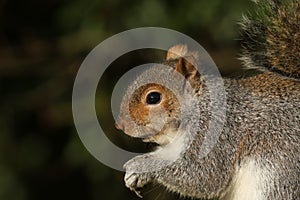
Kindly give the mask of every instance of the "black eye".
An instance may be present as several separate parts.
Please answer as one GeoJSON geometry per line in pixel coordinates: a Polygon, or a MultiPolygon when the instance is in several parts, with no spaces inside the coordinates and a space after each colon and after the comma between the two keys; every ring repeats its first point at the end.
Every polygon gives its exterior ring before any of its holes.
{"type": "Polygon", "coordinates": [[[158,104],[161,100],[161,94],[158,92],[152,92],[148,94],[146,98],[147,105],[148,104],[153,104],[151,105],[155,104],[158,104]]]}

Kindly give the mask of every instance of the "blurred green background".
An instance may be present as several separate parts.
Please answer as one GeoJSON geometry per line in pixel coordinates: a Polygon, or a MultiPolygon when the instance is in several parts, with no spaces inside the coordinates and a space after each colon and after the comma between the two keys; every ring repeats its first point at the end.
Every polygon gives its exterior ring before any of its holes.
{"type": "MultiPolygon", "coordinates": [[[[124,199],[140,199],[124,187],[123,173],[109,168],[100,163],[89,154],[79,139],[73,123],[71,108],[71,98],[74,79],[81,63],[90,50],[108,37],[125,30],[138,27],[149,26],[155,26],[173,29],[189,35],[203,45],[213,58],[224,74],[231,74],[242,67],[237,59],[239,51],[239,32],[237,23],[243,14],[253,7],[252,3],[247,0],[208,0],[134,0],[130,1],[114,0],[42,0],[0,0],[0,103],[0,200],[83,199],[90,200],[107,199],[111,200],[124,199]]],[[[114,129],[113,122],[109,108],[110,102],[110,93],[114,83],[125,71],[119,68],[126,63],[127,68],[135,64],[158,59],[149,52],[134,52],[117,60],[101,80],[102,89],[97,96],[97,108],[100,123],[104,123],[112,141],[129,150],[148,147],[114,129]]],[[[148,200],[171,199],[182,199],[178,195],[169,193],[157,186],[150,186],[143,190],[144,199],[148,200]]]]}

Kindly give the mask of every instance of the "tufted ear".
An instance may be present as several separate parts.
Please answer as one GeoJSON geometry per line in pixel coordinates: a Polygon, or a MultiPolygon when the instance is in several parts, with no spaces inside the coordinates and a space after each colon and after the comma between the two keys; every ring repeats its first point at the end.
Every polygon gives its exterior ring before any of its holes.
{"type": "Polygon", "coordinates": [[[197,52],[188,52],[187,47],[186,45],[177,45],[172,47],[168,50],[166,59],[169,60],[178,60],[178,61],[175,67],[175,70],[184,76],[190,83],[193,88],[195,88],[195,86],[199,84],[200,73],[198,72],[197,61],[198,56],[197,52]]]}

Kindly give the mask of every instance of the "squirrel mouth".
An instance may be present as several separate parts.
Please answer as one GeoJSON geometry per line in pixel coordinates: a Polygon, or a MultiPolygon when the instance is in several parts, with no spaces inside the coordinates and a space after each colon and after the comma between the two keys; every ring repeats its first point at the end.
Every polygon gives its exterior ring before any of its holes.
{"type": "Polygon", "coordinates": [[[157,134],[148,134],[144,135],[137,137],[143,140],[148,140],[155,136],[157,134]]]}
{"type": "Polygon", "coordinates": [[[146,126],[146,127],[141,128],[145,130],[142,130],[142,133],[144,133],[139,136],[136,137],[143,139],[141,140],[145,141],[144,140],[146,141],[149,140],[162,132],[162,131],[157,130],[151,127],[146,126]]]}
{"type": "Polygon", "coordinates": [[[133,136],[133,137],[142,139],[143,142],[153,142],[159,144],[159,142],[157,140],[160,136],[164,134],[164,129],[160,130],[155,130],[157,129],[147,126],[146,127],[142,127],[138,132],[138,133],[133,136]]]}

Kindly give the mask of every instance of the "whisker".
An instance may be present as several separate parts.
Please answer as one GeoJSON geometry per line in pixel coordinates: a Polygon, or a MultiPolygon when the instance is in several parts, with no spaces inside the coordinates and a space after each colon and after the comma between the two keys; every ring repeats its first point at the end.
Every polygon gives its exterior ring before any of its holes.
{"type": "Polygon", "coordinates": [[[158,199],[161,195],[163,193],[160,192],[154,200],[158,200],[158,199]]]}
{"type": "Polygon", "coordinates": [[[159,185],[155,186],[152,187],[152,188],[147,191],[143,192],[144,196],[146,194],[148,194],[158,189],[159,189],[159,185]]]}

